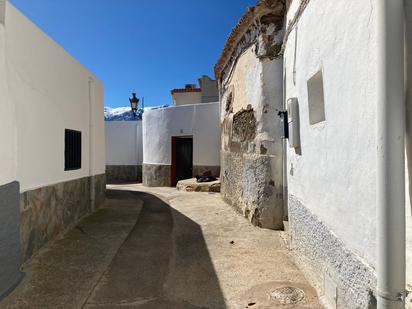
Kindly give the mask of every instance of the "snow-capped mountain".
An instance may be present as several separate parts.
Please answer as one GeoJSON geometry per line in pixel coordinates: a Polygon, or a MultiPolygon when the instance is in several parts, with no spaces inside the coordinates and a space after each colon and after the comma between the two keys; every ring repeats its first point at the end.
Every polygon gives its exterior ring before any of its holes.
{"type": "MultiPolygon", "coordinates": [[[[132,112],[130,107],[119,107],[115,108],[109,107],[104,107],[104,117],[105,121],[134,121],[141,120],[142,118],[143,111],[142,109],[138,109],[136,113],[136,117],[134,117],[133,112],[132,112]]],[[[160,105],[162,106],[154,107],[150,107],[150,109],[154,109],[167,107],[170,105],[160,105]]]]}
{"type": "Polygon", "coordinates": [[[134,121],[141,120],[142,118],[142,110],[140,109],[136,112],[136,116],[134,116],[132,112],[130,107],[117,107],[119,108],[104,107],[104,117],[105,121],[134,121]]]}

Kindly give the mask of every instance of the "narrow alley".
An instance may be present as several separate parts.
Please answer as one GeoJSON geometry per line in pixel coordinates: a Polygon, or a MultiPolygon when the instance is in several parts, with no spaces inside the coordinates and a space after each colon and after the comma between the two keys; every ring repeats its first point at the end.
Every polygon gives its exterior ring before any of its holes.
{"type": "Polygon", "coordinates": [[[320,308],[315,290],[309,286],[303,275],[294,264],[288,249],[285,232],[262,229],[250,225],[244,217],[225,205],[218,193],[200,193],[180,192],[173,188],[147,188],[140,185],[108,185],[106,207],[87,217],[61,238],[48,244],[23,266],[25,277],[17,289],[0,303],[0,308],[234,308],[320,308]]]}

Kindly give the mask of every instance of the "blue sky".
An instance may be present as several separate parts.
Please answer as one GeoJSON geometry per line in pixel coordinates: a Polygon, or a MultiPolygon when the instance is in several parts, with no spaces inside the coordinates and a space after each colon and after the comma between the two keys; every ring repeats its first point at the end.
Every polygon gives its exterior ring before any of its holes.
{"type": "Polygon", "coordinates": [[[152,106],[171,103],[170,89],[182,87],[185,83],[195,83],[202,73],[214,77],[213,67],[219,56],[228,35],[248,6],[254,5],[257,0],[211,0],[205,1],[191,0],[31,0],[10,0],[13,4],[78,60],[105,82],[105,105],[114,107],[128,105],[128,97],[133,90],[140,97],[145,96],[145,106],[152,106]]]}

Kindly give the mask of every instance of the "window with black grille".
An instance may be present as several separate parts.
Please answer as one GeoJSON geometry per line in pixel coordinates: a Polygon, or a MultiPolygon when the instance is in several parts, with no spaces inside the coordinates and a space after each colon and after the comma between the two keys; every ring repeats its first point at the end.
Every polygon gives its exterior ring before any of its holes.
{"type": "Polygon", "coordinates": [[[65,129],[65,171],[80,169],[81,167],[81,132],[73,130],[65,129]]]}

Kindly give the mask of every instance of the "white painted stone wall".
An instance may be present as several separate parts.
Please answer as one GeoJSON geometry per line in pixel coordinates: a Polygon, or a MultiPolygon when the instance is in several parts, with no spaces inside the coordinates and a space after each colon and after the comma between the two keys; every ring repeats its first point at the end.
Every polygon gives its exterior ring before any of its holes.
{"type": "MultiPolygon", "coordinates": [[[[373,265],[376,263],[376,212],[375,204],[376,158],[375,126],[376,118],[376,45],[375,16],[372,12],[371,2],[353,0],[343,1],[333,1],[311,0],[298,24],[297,30],[292,32],[288,40],[285,54],[286,98],[297,97],[299,101],[300,115],[300,130],[302,155],[296,155],[292,148],[288,152],[288,193],[299,200],[324,222],[353,251],[373,265]],[[309,125],[307,80],[320,69],[323,73],[326,121],[315,125],[309,125]],[[296,48],[295,83],[293,70],[296,48]],[[297,33],[297,45],[295,49],[295,37],[297,33]]],[[[294,0],[288,14],[288,19],[293,18],[299,1],[294,0]]]]}
{"type": "Polygon", "coordinates": [[[0,1],[0,112],[0,142],[1,140],[0,149],[0,185],[6,184],[16,180],[16,173],[17,153],[16,140],[15,109],[9,98],[7,77],[6,54],[6,39],[5,28],[3,20],[5,5],[4,1],[0,1]]]}
{"type": "Polygon", "coordinates": [[[157,109],[145,110],[143,118],[143,164],[171,165],[171,136],[193,136],[193,164],[200,166],[220,166],[220,160],[219,154],[220,144],[219,107],[219,103],[205,103],[201,104],[178,106],[157,109]]]}
{"type": "Polygon", "coordinates": [[[17,118],[17,178],[20,182],[23,191],[92,175],[105,173],[105,148],[103,114],[103,85],[99,80],[11,5],[7,2],[6,28],[6,57],[10,105],[15,107],[17,118]],[[64,132],[66,128],[82,131],[82,169],[73,171],[64,171],[64,132]]]}
{"type": "Polygon", "coordinates": [[[105,124],[106,148],[106,165],[142,165],[143,159],[142,129],[142,121],[106,121],[105,124]]]}
{"type": "MultiPolygon", "coordinates": [[[[300,128],[302,155],[297,155],[291,147],[288,152],[288,194],[297,199],[319,218],[350,249],[372,266],[376,267],[376,98],[376,13],[375,2],[350,0],[344,2],[336,1],[311,0],[298,24],[297,30],[292,31],[287,43],[285,54],[286,98],[295,97],[299,98],[300,128]],[[309,125],[307,80],[320,69],[323,74],[326,122],[309,125]],[[296,50],[296,64],[294,64],[296,50]]],[[[412,285],[412,219],[409,193],[406,189],[407,196],[406,211],[407,232],[407,282],[412,285]]],[[[287,19],[292,19],[300,2],[293,0],[287,19]]]]}

